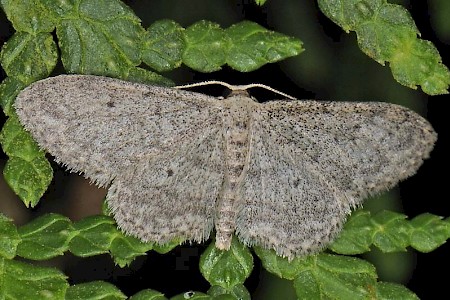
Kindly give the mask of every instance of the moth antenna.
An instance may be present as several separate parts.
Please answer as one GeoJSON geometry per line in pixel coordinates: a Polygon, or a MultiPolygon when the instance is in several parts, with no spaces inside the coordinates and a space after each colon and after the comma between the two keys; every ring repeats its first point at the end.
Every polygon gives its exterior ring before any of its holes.
{"type": "Polygon", "coordinates": [[[195,87],[209,85],[214,84],[218,84],[226,87],[232,91],[241,91],[256,87],[263,88],[270,91],[283,96],[289,99],[293,100],[297,100],[296,98],[287,94],[277,90],[269,86],[263,84],[255,83],[244,85],[232,85],[225,82],[219,81],[206,81],[202,82],[196,83],[191,84],[175,86],[174,88],[179,89],[195,87]]]}

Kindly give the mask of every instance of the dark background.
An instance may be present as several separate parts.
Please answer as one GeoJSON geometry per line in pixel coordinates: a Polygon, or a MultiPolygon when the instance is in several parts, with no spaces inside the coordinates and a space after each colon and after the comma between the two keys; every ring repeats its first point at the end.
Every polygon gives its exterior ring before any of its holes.
{"type": "MultiPolygon", "coordinates": [[[[386,208],[402,212],[411,217],[427,212],[446,217],[450,215],[446,185],[449,162],[448,155],[448,95],[430,97],[418,90],[412,90],[395,83],[388,66],[383,67],[365,55],[357,48],[355,33],[347,34],[323,15],[318,9],[315,1],[283,0],[275,1],[271,0],[262,8],[255,5],[250,1],[221,1],[195,0],[186,5],[186,1],[162,1],[125,1],[141,19],[145,29],[156,20],[164,18],[172,19],[186,27],[201,19],[207,19],[218,23],[225,28],[244,19],[254,21],[270,29],[299,38],[303,41],[306,51],[297,57],[288,59],[280,63],[267,65],[252,73],[240,73],[225,67],[221,71],[208,74],[195,73],[184,67],[164,75],[181,84],[213,79],[226,81],[232,84],[263,83],[299,98],[331,100],[375,100],[398,103],[413,109],[426,117],[438,133],[439,139],[431,155],[416,175],[401,183],[399,187],[375,199],[368,200],[366,207],[374,211],[386,208]]],[[[68,255],[44,263],[58,267],[68,275],[71,284],[96,280],[107,280],[114,283],[127,295],[131,295],[144,288],[156,289],[170,296],[190,290],[206,291],[209,286],[198,271],[198,256],[206,246],[181,246],[164,256],[152,252],[123,269],[115,267],[108,255],[82,259],[68,255]]],[[[65,172],[63,168],[53,163],[55,177],[48,191],[35,209],[27,209],[0,177],[0,211],[14,219],[19,226],[38,216],[48,212],[58,212],[77,220],[85,216],[99,213],[104,191],[91,186],[82,177],[65,172]]],[[[410,249],[407,253],[381,254],[375,250],[364,256],[376,265],[381,280],[403,283],[422,299],[429,299],[436,295],[448,294],[448,277],[440,274],[450,270],[449,245],[444,245],[431,253],[423,254],[410,249]]],[[[450,21],[450,2],[446,0],[423,1],[391,1],[405,6],[411,13],[424,39],[432,41],[443,57],[443,63],[449,67],[450,21]]],[[[291,284],[264,272],[256,258],[254,272],[246,284],[255,299],[290,299],[293,295],[291,284]]],[[[15,32],[4,14],[0,10],[0,47],[15,32]]],[[[253,96],[264,101],[278,96],[259,90],[252,90],[253,96]]],[[[224,88],[209,87],[196,90],[219,96],[224,88]]],[[[0,152],[0,167],[2,170],[7,158],[0,152]]],[[[6,75],[1,69],[0,79],[4,79],[6,75]]],[[[6,118],[0,112],[1,125],[6,118]]]]}

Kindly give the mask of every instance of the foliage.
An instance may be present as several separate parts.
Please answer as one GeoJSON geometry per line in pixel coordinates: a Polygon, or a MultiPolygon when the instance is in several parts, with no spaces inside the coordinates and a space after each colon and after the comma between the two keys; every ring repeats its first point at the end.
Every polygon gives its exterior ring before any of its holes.
{"type": "MultiPolygon", "coordinates": [[[[216,23],[203,20],[184,28],[173,20],[159,20],[144,29],[139,18],[119,0],[94,1],[18,0],[1,0],[1,6],[17,32],[1,48],[0,61],[8,77],[0,85],[0,104],[8,118],[0,134],[0,142],[4,151],[9,157],[3,173],[8,184],[27,206],[36,206],[52,180],[52,169],[43,152],[19,123],[11,105],[19,91],[32,82],[49,76],[55,68],[59,54],[65,71],[69,73],[94,74],[121,78],[133,81],[172,85],[171,81],[158,73],[178,68],[182,64],[201,72],[214,72],[226,65],[239,72],[250,72],[268,63],[276,62],[301,53],[304,49],[299,39],[268,30],[253,22],[244,21],[225,28],[216,23]]],[[[358,211],[351,216],[340,236],[329,248],[335,254],[325,253],[295,259],[291,262],[277,256],[271,251],[255,248],[255,252],[269,272],[292,281],[298,298],[337,299],[369,298],[378,299],[416,299],[415,295],[403,286],[377,281],[376,269],[369,263],[359,258],[344,256],[365,253],[375,246],[384,252],[404,251],[408,247],[427,253],[443,244],[450,236],[450,221],[430,214],[422,214],[409,221],[404,215],[386,211],[373,215],[365,211],[358,211]]],[[[17,229],[11,220],[0,214],[0,299],[126,299],[125,295],[116,287],[109,283],[97,281],[70,286],[65,275],[56,269],[38,266],[16,259],[45,260],[70,252],[82,258],[109,252],[116,264],[124,266],[152,249],[163,253],[170,251],[175,245],[153,245],[122,234],[109,216],[89,217],[74,223],[67,218],[57,214],[47,214],[17,229]]],[[[450,82],[450,71],[442,63],[438,52],[430,42],[418,38],[419,33],[408,11],[399,5],[390,4],[383,0],[352,1],[348,0],[318,0],[321,11],[346,31],[355,31],[362,51],[381,64],[388,62],[395,79],[401,84],[413,88],[420,86],[425,93],[432,95],[446,93],[450,82]]],[[[219,251],[211,244],[201,257],[200,270],[211,286],[207,294],[196,292],[187,292],[172,299],[249,299],[250,295],[243,284],[253,269],[253,258],[248,248],[234,239],[230,252],[219,251]]],[[[145,289],[129,299],[166,299],[160,292],[145,289]]],[[[259,6],[267,1],[256,1],[259,6]]]]}
{"type": "MultiPolygon", "coordinates": [[[[344,256],[343,254],[359,254],[369,251],[372,244],[384,252],[404,251],[409,246],[423,252],[429,252],[443,244],[450,236],[450,222],[430,214],[422,214],[408,222],[402,214],[384,211],[372,216],[367,211],[357,211],[350,218],[340,236],[329,248],[336,254],[323,253],[295,259],[290,262],[286,259],[276,256],[273,251],[255,248],[255,252],[261,260],[265,269],[279,277],[292,280],[299,298],[303,299],[313,295],[321,298],[350,299],[364,298],[385,299],[389,295],[404,299],[415,299],[415,294],[403,287],[392,283],[378,282],[374,266],[361,259],[344,256]]],[[[51,268],[39,267],[18,261],[13,258],[20,257],[30,260],[45,260],[62,255],[68,251],[79,257],[86,257],[109,253],[118,266],[128,265],[138,256],[142,255],[155,248],[149,243],[143,243],[133,237],[127,236],[118,230],[113,219],[108,216],[95,216],[86,218],[74,223],[62,215],[56,214],[46,214],[21,227],[17,228],[10,219],[0,214],[0,284],[0,295],[12,295],[12,299],[20,299],[20,295],[26,298],[45,299],[46,295],[52,295],[53,299],[66,295],[66,299],[95,299],[80,295],[88,295],[94,291],[99,298],[123,299],[124,295],[113,285],[100,281],[70,286],[61,272],[51,268]],[[51,284],[52,289],[41,288],[51,284]]],[[[212,285],[208,292],[213,298],[226,293],[236,298],[249,299],[249,294],[243,285],[253,269],[253,258],[248,248],[234,239],[230,251],[217,250],[213,241],[201,256],[200,270],[207,281],[212,285]]],[[[138,299],[151,299],[164,296],[156,292],[147,290],[132,296],[138,299]]],[[[164,250],[165,252],[176,246],[175,244],[164,250]]],[[[199,297],[204,294],[195,293],[195,297],[199,297]]]]}

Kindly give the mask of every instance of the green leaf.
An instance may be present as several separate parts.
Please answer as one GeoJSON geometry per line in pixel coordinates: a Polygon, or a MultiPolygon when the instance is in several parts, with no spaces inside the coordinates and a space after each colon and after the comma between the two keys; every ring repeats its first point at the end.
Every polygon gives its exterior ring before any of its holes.
{"type": "Polygon", "coordinates": [[[154,244],[153,249],[155,251],[160,254],[165,254],[169,252],[179,245],[184,241],[176,239],[166,244],[161,244],[163,245],[158,244],[154,244]]]}
{"type": "Polygon", "coordinates": [[[418,300],[419,298],[412,292],[405,287],[401,285],[392,283],[379,282],[376,286],[376,293],[377,291],[376,299],[383,300],[397,299],[408,300],[418,300]]]}
{"type": "Polygon", "coordinates": [[[44,1],[16,0],[1,0],[0,2],[8,18],[11,22],[16,30],[20,32],[36,33],[41,32],[52,32],[55,26],[55,16],[49,8],[44,3],[44,1]]]}
{"type": "Polygon", "coordinates": [[[437,248],[446,242],[446,241],[450,236],[450,224],[446,222],[442,221],[442,218],[431,214],[425,213],[414,218],[411,222],[412,227],[413,227],[411,235],[411,246],[419,251],[424,252],[430,252],[437,248]]]}
{"type": "Polygon", "coordinates": [[[444,243],[450,236],[450,224],[440,217],[430,214],[423,214],[416,217],[410,221],[406,221],[404,215],[398,213],[387,211],[382,211],[373,216],[367,211],[360,210],[353,213],[344,227],[339,236],[328,248],[339,254],[359,254],[370,251],[370,245],[374,245],[384,252],[388,252],[405,251],[406,246],[410,246],[422,252],[429,252],[435,249],[444,243]]]}
{"type": "Polygon", "coordinates": [[[0,258],[0,295],[2,295],[3,299],[31,299],[35,300],[46,299],[63,299],[68,285],[66,281],[66,276],[56,269],[45,267],[40,267],[17,261],[0,258]]]}
{"type": "Polygon", "coordinates": [[[74,231],[77,233],[71,240],[69,246],[70,251],[76,256],[85,257],[107,253],[113,240],[116,236],[117,230],[115,222],[111,217],[105,216],[89,216],[73,224],[74,231]]]}
{"type": "Polygon", "coordinates": [[[85,0],[74,6],[59,23],[56,29],[61,52],[61,57],[64,67],[69,73],[92,74],[126,78],[131,69],[140,64],[142,38],[145,32],[140,25],[140,21],[128,7],[118,0],[103,1],[91,0],[85,0]]]}
{"type": "Polygon", "coordinates": [[[381,251],[385,252],[406,251],[406,247],[409,246],[409,236],[411,228],[409,223],[405,220],[406,216],[402,214],[394,212],[388,211],[381,211],[371,218],[374,223],[375,230],[373,238],[374,245],[378,247],[381,251]]]}
{"type": "Polygon", "coordinates": [[[147,251],[151,250],[153,244],[149,243],[144,243],[134,237],[130,236],[126,236],[121,233],[113,240],[110,249],[111,255],[113,256],[115,263],[122,267],[130,264],[136,257],[140,256],[145,255],[147,251]]]}
{"type": "Polygon", "coordinates": [[[300,40],[293,38],[268,30],[253,22],[244,21],[234,25],[224,31],[218,24],[205,21],[200,21],[187,28],[184,34],[186,43],[186,48],[183,55],[183,62],[191,68],[203,72],[211,72],[220,70],[222,65],[226,63],[231,67],[242,72],[247,72],[255,70],[265,64],[275,62],[293,56],[297,55],[303,51],[302,44],[300,40]]]}
{"type": "Polygon", "coordinates": [[[244,285],[240,284],[236,285],[235,285],[230,289],[226,289],[220,286],[212,286],[208,291],[208,295],[212,296],[214,300],[219,299],[244,300],[250,300],[251,296],[247,289],[246,289],[244,285]]]}
{"type": "Polygon", "coordinates": [[[16,32],[3,46],[0,55],[0,60],[1,64],[8,76],[14,77],[25,83],[30,83],[33,81],[46,77],[51,73],[55,66],[57,61],[57,50],[56,45],[51,34],[47,33],[43,33],[31,34],[23,32],[16,32]]]}
{"type": "Polygon", "coordinates": [[[22,240],[17,249],[17,255],[25,258],[37,260],[45,260],[63,254],[68,249],[68,245],[73,233],[73,228],[69,219],[61,215],[50,213],[37,218],[18,229],[18,232],[22,240]]]}
{"type": "Polygon", "coordinates": [[[183,62],[189,67],[195,70],[203,72],[211,72],[220,70],[222,65],[226,64],[226,53],[227,41],[226,36],[222,28],[216,23],[202,20],[188,27],[185,31],[186,48],[183,54],[183,62]]]}
{"type": "Polygon", "coordinates": [[[144,40],[142,55],[143,62],[159,72],[171,70],[180,66],[182,62],[182,56],[185,45],[183,33],[184,29],[177,23],[171,20],[160,20],[152,24],[147,30],[144,40]]]}
{"type": "Polygon", "coordinates": [[[10,157],[3,171],[4,178],[8,184],[27,206],[34,207],[42,196],[46,190],[51,181],[53,171],[49,163],[46,159],[43,152],[39,150],[38,146],[20,124],[16,116],[11,116],[4,125],[0,134],[0,143],[6,154],[10,157]]]}
{"type": "Polygon", "coordinates": [[[106,197],[102,202],[101,213],[101,215],[108,216],[106,217],[111,217],[112,219],[113,215],[112,212],[109,206],[108,207],[108,202],[106,201],[106,197]]]}
{"type": "Polygon", "coordinates": [[[91,256],[106,253],[109,251],[115,262],[121,267],[129,264],[138,256],[145,255],[146,252],[152,249],[152,243],[144,243],[133,237],[124,235],[121,231],[118,230],[115,222],[112,217],[100,215],[98,216],[90,216],[79,221],[74,224],[74,229],[77,234],[71,239],[69,246],[70,251],[75,255],[82,257],[91,256]]]}
{"type": "Polygon", "coordinates": [[[290,262],[286,259],[277,256],[274,251],[254,247],[255,251],[260,258],[265,269],[281,278],[285,278],[290,280],[294,280],[294,286],[299,299],[376,299],[375,294],[382,299],[404,299],[400,297],[382,298],[390,293],[393,295],[415,295],[404,287],[399,288],[397,285],[389,286],[381,285],[380,291],[375,290],[379,283],[376,282],[377,275],[373,266],[364,260],[349,257],[323,254],[295,258],[290,262]]]}
{"type": "Polygon", "coordinates": [[[266,0],[255,0],[255,3],[260,6],[262,6],[268,1],[266,0]]]}
{"type": "Polygon", "coordinates": [[[149,289],[145,289],[147,290],[143,290],[130,297],[129,300],[169,300],[163,294],[157,291],[149,289]]]}
{"type": "Polygon", "coordinates": [[[126,235],[117,229],[115,222],[111,217],[102,215],[88,217],[81,220],[72,225],[69,219],[63,216],[56,214],[47,214],[40,217],[21,227],[17,231],[10,220],[0,214],[0,241],[4,241],[0,246],[0,255],[5,257],[13,258],[16,254],[27,259],[41,260],[51,258],[60,255],[69,250],[75,255],[82,257],[92,256],[109,252],[117,264],[122,267],[131,263],[137,256],[144,255],[153,247],[153,243],[144,243],[134,237],[126,235]]]}
{"type": "Polygon", "coordinates": [[[377,8],[377,11],[373,11],[373,14],[377,13],[377,16],[372,15],[369,17],[374,19],[369,22],[365,23],[363,18],[357,26],[358,41],[361,48],[365,53],[382,64],[395,54],[397,52],[404,42],[415,40],[417,35],[420,34],[412,18],[406,9],[398,5],[383,5],[377,8]]]}
{"type": "MultiPolygon", "coordinates": [[[[411,292],[402,286],[380,284],[380,291],[376,290],[380,283],[376,282],[377,275],[373,266],[364,260],[350,257],[325,254],[321,254],[295,258],[290,263],[287,259],[277,256],[273,250],[267,250],[255,247],[255,252],[260,258],[265,269],[281,278],[293,280],[298,299],[410,299],[409,296],[404,298],[400,297],[385,297],[390,294],[394,296],[409,295],[416,296],[411,292]]],[[[367,214],[359,214],[358,218],[367,214]]]]}
{"type": "Polygon", "coordinates": [[[374,230],[373,224],[371,220],[370,212],[361,210],[353,212],[347,221],[338,237],[329,247],[333,251],[340,254],[345,254],[349,255],[354,254],[358,254],[370,251],[370,247],[372,244],[372,234],[374,230]]]}
{"type": "Polygon", "coordinates": [[[111,284],[107,282],[99,281],[94,281],[92,282],[84,283],[71,286],[67,289],[65,300],[99,300],[103,299],[112,300],[121,300],[127,298],[118,288],[111,284]]]}
{"type": "Polygon", "coordinates": [[[449,93],[447,90],[450,84],[450,71],[442,62],[440,55],[432,43],[418,38],[419,32],[409,12],[401,6],[387,3],[386,0],[368,0],[358,1],[336,0],[318,0],[321,11],[346,31],[356,31],[359,46],[363,52],[381,64],[389,62],[395,79],[401,84],[414,89],[420,85],[425,93],[432,95],[449,93]]]}
{"type": "Polygon", "coordinates": [[[13,110],[12,105],[16,97],[19,93],[26,85],[21,82],[15,78],[11,77],[7,77],[0,85],[0,105],[3,109],[6,116],[13,116],[13,110]]]}
{"type": "Polygon", "coordinates": [[[20,198],[24,203],[26,207],[35,207],[46,190],[51,181],[53,171],[49,163],[44,157],[38,156],[29,161],[17,157],[13,157],[8,160],[3,171],[3,175],[6,181],[11,188],[20,198]]]}
{"type": "Polygon", "coordinates": [[[131,68],[128,73],[127,76],[121,79],[125,79],[129,81],[147,84],[153,84],[167,86],[172,86],[174,85],[173,81],[162,76],[156,73],[141,68],[135,67],[137,68],[131,68]]]}
{"type": "Polygon", "coordinates": [[[360,1],[334,0],[319,0],[318,3],[321,10],[327,17],[340,26],[347,32],[354,30],[354,28],[375,16],[377,10],[379,10],[382,5],[387,2],[384,0],[372,0],[360,1]]]}
{"type": "Polygon", "coordinates": [[[301,261],[297,261],[300,265],[302,270],[294,280],[294,286],[298,299],[368,299],[373,298],[374,288],[376,284],[376,276],[375,269],[372,265],[365,261],[360,259],[347,257],[323,254],[312,256],[308,256],[301,261]]]}
{"type": "Polygon", "coordinates": [[[295,38],[290,37],[276,32],[270,31],[259,25],[253,22],[243,21],[228,28],[225,32],[230,41],[230,46],[228,50],[227,63],[232,68],[241,72],[247,72],[255,70],[268,63],[272,63],[293,56],[300,54],[303,50],[301,41],[295,38]]]}
{"type": "Polygon", "coordinates": [[[193,300],[211,300],[214,298],[206,294],[199,292],[189,291],[182,294],[177,295],[169,299],[172,300],[188,300],[186,299],[193,300]]]}
{"type": "Polygon", "coordinates": [[[11,219],[8,218],[4,215],[0,213],[0,257],[11,259],[15,257],[18,244],[22,241],[18,233],[16,228],[11,219]]]}
{"type": "Polygon", "coordinates": [[[390,62],[394,78],[400,83],[411,88],[416,88],[416,85],[420,85],[425,93],[432,95],[443,94],[448,93],[447,89],[450,83],[450,72],[446,66],[442,64],[442,61],[436,48],[431,42],[423,40],[412,40],[407,42],[406,42],[401,46],[403,50],[395,53],[390,62]]]}
{"type": "Polygon", "coordinates": [[[253,249],[260,259],[265,269],[269,272],[276,275],[281,278],[292,280],[296,278],[302,269],[302,264],[298,262],[304,261],[302,257],[296,258],[290,262],[288,259],[276,255],[275,251],[271,250],[264,249],[260,247],[254,247],[253,249]]]}
{"type": "Polygon", "coordinates": [[[0,140],[3,149],[5,153],[9,156],[13,156],[20,157],[25,160],[30,161],[37,156],[43,156],[44,154],[39,148],[39,147],[34,141],[29,133],[25,131],[23,127],[20,123],[16,115],[12,115],[5,123],[0,134],[0,140]]]}
{"type": "Polygon", "coordinates": [[[207,281],[212,285],[220,286],[228,290],[232,287],[238,284],[243,284],[245,280],[250,274],[253,268],[253,258],[249,250],[234,237],[232,241],[230,249],[226,251],[220,250],[216,248],[214,243],[211,243],[201,256],[200,261],[200,271],[207,281]]]}

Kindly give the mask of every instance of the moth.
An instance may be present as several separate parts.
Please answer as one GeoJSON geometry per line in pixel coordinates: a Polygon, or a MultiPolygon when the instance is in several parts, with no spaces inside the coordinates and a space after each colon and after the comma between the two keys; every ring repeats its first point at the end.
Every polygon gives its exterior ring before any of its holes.
{"type": "Polygon", "coordinates": [[[62,75],[35,82],[20,93],[14,103],[18,117],[40,146],[71,171],[81,172],[100,187],[108,187],[107,202],[119,227],[125,232],[142,240],[164,244],[175,239],[200,242],[207,240],[214,228],[217,248],[228,250],[234,233],[246,246],[258,245],[287,258],[318,252],[335,239],[352,209],[361,205],[364,199],[392,187],[402,180],[414,174],[432,149],[437,137],[431,125],[415,112],[394,104],[375,102],[325,102],[310,100],[278,100],[261,103],[250,97],[246,91],[233,91],[225,100],[198,93],[170,88],[135,83],[104,77],[85,75],[62,75]]]}

